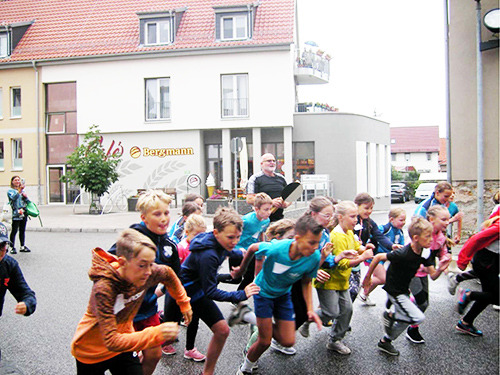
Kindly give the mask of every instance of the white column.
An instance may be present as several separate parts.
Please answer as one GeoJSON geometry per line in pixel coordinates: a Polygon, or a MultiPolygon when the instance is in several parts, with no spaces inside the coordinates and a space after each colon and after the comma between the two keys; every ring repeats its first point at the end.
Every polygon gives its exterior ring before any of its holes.
{"type": "Polygon", "coordinates": [[[230,129],[222,129],[222,152],[223,174],[223,184],[222,188],[226,190],[232,190],[232,174],[233,168],[231,156],[230,141],[231,137],[231,133],[230,129]]]}
{"type": "Polygon", "coordinates": [[[391,152],[390,147],[386,145],[385,147],[386,159],[385,168],[386,166],[386,175],[385,180],[386,178],[386,183],[385,196],[389,196],[390,198],[391,193],[390,189],[391,181],[391,170],[392,172],[391,163],[391,152]]]}
{"type": "Polygon", "coordinates": [[[361,192],[366,192],[368,189],[368,184],[367,157],[368,157],[367,153],[367,149],[366,142],[356,141],[356,188],[357,190],[355,195],[361,192]]]}
{"type": "Polygon", "coordinates": [[[377,197],[377,181],[379,177],[377,175],[377,162],[376,143],[368,143],[367,152],[368,150],[368,193],[373,197],[377,197]]]}
{"type": "Polygon", "coordinates": [[[261,170],[260,163],[261,158],[262,154],[261,139],[261,128],[253,128],[252,131],[252,136],[253,158],[253,174],[257,173],[261,170]]]}
{"type": "Polygon", "coordinates": [[[292,126],[283,128],[284,152],[284,162],[283,171],[285,174],[285,178],[288,183],[290,183],[294,180],[293,171],[293,167],[292,144],[292,126]]]}

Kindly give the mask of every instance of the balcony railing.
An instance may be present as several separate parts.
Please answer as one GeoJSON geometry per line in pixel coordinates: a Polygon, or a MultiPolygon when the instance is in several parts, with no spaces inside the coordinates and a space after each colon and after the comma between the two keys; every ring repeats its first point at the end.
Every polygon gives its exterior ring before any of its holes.
{"type": "Polygon", "coordinates": [[[249,114],[248,109],[248,98],[239,98],[237,99],[222,99],[221,103],[222,111],[222,118],[231,117],[248,117],[249,114]]]}
{"type": "Polygon", "coordinates": [[[324,83],[328,83],[330,72],[330,58],[321,54],[315,53],[311,51],[304,51],[301,56],[297,58],[296,73],[299,84],[324,83]]]}

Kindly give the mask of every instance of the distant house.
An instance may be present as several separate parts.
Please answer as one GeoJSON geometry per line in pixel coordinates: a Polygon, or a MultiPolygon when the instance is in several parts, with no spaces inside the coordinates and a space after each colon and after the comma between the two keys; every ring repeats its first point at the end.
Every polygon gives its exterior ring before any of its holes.
{"type": "Polygon", "coordinates": [[[440,148],[439,149],[439,154],[438,158],[439,166],[439,172],[447,172],[447,151],[446,147],[447,142],[446,138],[440,138],[439,141],[440,148]]]}
{"type": "Polygon", "coordinates": [[[438,158],[439,152],[439,126],[426,126],[424,127],[393,127],[390,129],[391,157],[391,165],[395,167],[397,171],[410,171],[414,170],[420,173],[432,173],[440,171],[438,158]]]}

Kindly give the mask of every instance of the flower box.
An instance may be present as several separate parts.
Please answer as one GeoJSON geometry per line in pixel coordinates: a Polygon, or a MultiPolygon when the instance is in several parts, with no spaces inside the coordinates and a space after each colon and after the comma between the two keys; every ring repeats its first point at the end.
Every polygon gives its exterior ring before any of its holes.
{"type": "Polygon", "coordinates": [[[208,198],[207,200],[206,198],[206,206],[207,214],[211,215],[215,214],[215,213],[218,208],[222,206],[227,207],[229,206],[229,201],[226,199],[212,199],[208,198]]]}
{"type": "Polygon", "coordinates": [[[140,198],[136,197],[130,197],[128,198],[127,199],[128,207],[128,211],[130,212],[134,212],[136,211],[136,207],[138,199],[140,198]]]}

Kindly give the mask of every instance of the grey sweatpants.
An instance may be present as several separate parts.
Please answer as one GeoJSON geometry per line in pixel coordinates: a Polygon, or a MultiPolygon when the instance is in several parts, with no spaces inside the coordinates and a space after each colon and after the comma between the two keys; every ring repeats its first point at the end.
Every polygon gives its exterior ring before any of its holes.
{"type": "Polygon", "coordinates": [[[345,335],[349,327],[353,312],[352,303],[349,290],[342,291],[321,289],[317,289],[318,297],[320,304],[320,310],[315,311],[325,325],[330,320],[336,320],[336,322],[332,325],[330,333],[330,341],[336,341],[341,340],[345,335]]]}
{"type": "Polygon", "coordinates": [[[408,295],[402,294],[398,295],[395,297],[389,294],[388,297],[395,309],[395,314],[394,316],[396,320],[392,327],[386,329],[386,335],[390,340],[394,340],[411,324],[420,324],[425,318],[424,314],[410,299],[408,295]]]}

